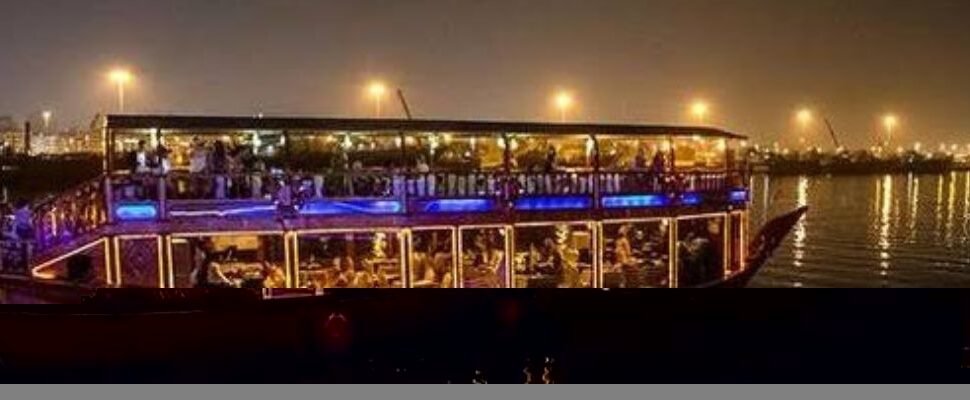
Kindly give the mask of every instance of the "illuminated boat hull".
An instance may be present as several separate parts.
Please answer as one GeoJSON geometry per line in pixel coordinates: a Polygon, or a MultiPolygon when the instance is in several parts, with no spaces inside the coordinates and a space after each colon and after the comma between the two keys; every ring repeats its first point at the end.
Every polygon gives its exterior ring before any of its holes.
{"type": "MultiPolygon", "coordinates": [[[[368,292],[360,289],[336,289],[324,291],[300,289],[281,289],[257,291],[241,289],[100,289],[21,278],[0,278],[0,304],[78,304],[104,308],[108,310],[141,310],[148,313],[156,306],[166,310],[193,311],[203,311],[208,307],[220,307],[248,302],[265,301],[273,302],[282,299],[309,297],[340,297],[341,293],[368,292]]],[[[761,229],[749,246],[748,268],[725,279],[697,286],[697,288],[744,288],[753,279],[796,224],[808,210],[806,206],[771,220],[761,229]]]]}

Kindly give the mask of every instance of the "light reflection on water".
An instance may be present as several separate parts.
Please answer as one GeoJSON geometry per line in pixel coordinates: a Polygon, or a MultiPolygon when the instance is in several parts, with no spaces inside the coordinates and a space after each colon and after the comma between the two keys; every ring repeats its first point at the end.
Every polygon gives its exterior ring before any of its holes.
{"type": "Polygon", "coordinates": [[[753,189],[752,221],[760,221],[802,205],[808,205],[811,209],[751,285],[757,287],[970,287],[970,171],[937,175],[894,175],[758,177],[752,178],[753,189]]]}

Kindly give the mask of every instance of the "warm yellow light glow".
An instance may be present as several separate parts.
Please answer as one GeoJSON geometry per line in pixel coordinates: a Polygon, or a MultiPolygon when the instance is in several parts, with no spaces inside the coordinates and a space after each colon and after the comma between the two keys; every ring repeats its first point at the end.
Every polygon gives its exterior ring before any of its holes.
{"type": "Polygon", "coordinates": [[[556,108],[560,114],[560,121],[565,123],[567,111],[572,108],[574,104],[574,100],[573,95],[566,91],[560,91],[553,97],[553,102],[556,108]]]}
{"type": "Polygon", "coordinates": [[[557,108],[567,108],[571,106],[573,101],[572,97],[567,93],[560,93],[556,96],[555,100],[557,108]]]}
{"type": "Polygon", "coordinates": [[[113,83],[120,85],[128,84],[133,78],[132,74],[126,69],[116,68],[109,73],[109,80],[113,83]]]}
{"type": "Polygon", "coordinates": [[[883,124],[887,131],[892,131],[898,124],[898,119],[895,115],[891,114],[889,114],[883,117],[883,124]]]}
{"type": "Polygon", "coordinates": [[[125,88],[134,78],[132,74],[129,70],[122,68],[115,68],[108,73],[108,78],[111,83],[117,86],[118,98],[118,112],[124,112],[125,104],[125,88]]]}
{"type": "Polygon", "coordinates": [[[387,91],[387,87],[383,83],[379,81],[372,81],[367,87],[367,94],[371,97],[375,104],[375,117],[381,117],[381,109],[382,103],[387,91]]]}
{"type": "Polygon", "coordinates": [[[386,93],[386,87],[383,83],[375,81],[369,85],[367,90],[369,94],[372,98],[382,98],[386,93]]]}
{"type": "Polygon", "coordinates": [[[893,137],[893,132],[899,122],[897,117],[892,114],[888,114],[883,117],[882,122],[884,126],[886,133],[886,145],[891,144],[893,137]]]}
{"type": "Polygon", "coordinates": [[[700,100],[696,100],[698,101],[694,101],[690,107],[690,112],[693,117],[699,122],[703,122],[706,118],[710,111],[710,108],[707,102],[700,100]]]}
{"type": "Polygon", "coordinates": [[[796,114],[796,119],[803,129],[811,123],[813,119],[813,115],[811,111],[807,109],[800,109],[796,114]]]}
{"type": "Polygon", "coordinates": [[[45,131],[50,129],[50,122],[52,118],[52,111],[46,110],[41,113],[41,118],[42,116],[45,131]]]}

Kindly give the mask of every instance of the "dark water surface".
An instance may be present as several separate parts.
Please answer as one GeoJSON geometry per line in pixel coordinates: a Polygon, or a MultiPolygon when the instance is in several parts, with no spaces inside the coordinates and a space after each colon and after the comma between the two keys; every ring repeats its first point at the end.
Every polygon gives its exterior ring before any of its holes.
{"type": "Polygon", "coordinates": [[[970,172],[954,172],[940,175],[888,175],[772,177],[758,174],[752,178],[752,203],[751,226],[760,226],[769,215],[775,215],[796,206],[807,205],[812,208],[751,285],[758,287],[970,287],[970,172]]]}

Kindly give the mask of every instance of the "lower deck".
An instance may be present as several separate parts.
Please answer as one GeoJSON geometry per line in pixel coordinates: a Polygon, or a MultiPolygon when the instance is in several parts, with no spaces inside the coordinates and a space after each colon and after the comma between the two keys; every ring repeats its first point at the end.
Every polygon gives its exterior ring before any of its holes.
{"type": "Polygon", "coordinates": [[[447,220],[393,217],[318,219],[225,218],[203,217],[170,221],[132,222],[112,226],[108,233],[58,257],[31,268],[32,277],[47,280],[67,280],[73,262],[89,266],[85,278],[96,287],[192,288],[204,285],[238,287],[289,288],[654,288],[703,286],[745,271],[749,231],[747,210],[731,207],[718,209],[661,210],[651,213],[562,213],[473,217],[457,215],[447,220]]]}

